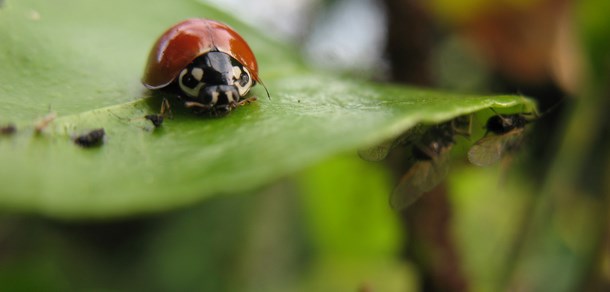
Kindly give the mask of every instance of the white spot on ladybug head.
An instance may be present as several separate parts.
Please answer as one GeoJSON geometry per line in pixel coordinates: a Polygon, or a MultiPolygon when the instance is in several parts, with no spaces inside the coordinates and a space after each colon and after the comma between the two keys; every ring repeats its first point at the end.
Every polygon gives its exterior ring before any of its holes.
{"type": "MultiPolygon", "coordinates": [[[[234,101],[235,101],[235,100],[233,96],[233,92],[231,91],[226,91],[225,94],[227,98],[228,103],[230,103],[234,101]]],[[[236,98],[239,99],[239,97],[236,98]]]]}
{"type": "Polygon", "coordinates": [[[239,95],[241,96],[245,96],[253,85],[253,81],[252,80],[251,75],[247,68],[243,67],[244,68],[240,68],[240,66],[235,66],[233,67],[234,77],[234,84],[238,90],[239,95]]]}
{"type": "Polygon", "coordinates": [[[217,91],[213,91],[212,94],[212,100],[211,104],[213,104],[213,105],[217,103],[218,102],[219,94],[217,91]]]}
{"type": "Polygon", "coordinates": [[[196,80],[201,81],[202,81],[204,72],[205,71],[201,68],[193,68],[191,72],[192,75],[196,80]]]}
{"type": "Polygon", "coordinates": [[[239,79],[241,75],[242,71],[240,67],[241,66],[233,66],[233,77],[235,80],[239,80],[239,79]]]}
{"type": "Polygon", "coordinates": [[[190,97],[198,97],[201,89],[206,84],[202,82],[193,78],[196,78],[190,74],[188,69],[183,69],[178,77],[178,81],[180,88],[184,93],[190,97]]]}

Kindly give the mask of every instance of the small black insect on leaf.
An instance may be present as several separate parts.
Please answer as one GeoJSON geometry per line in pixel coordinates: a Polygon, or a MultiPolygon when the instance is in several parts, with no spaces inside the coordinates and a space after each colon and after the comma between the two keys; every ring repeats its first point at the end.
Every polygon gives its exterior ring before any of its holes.
{"type": "Polygon", "coordinates": [[[363,159],[367,161],[375,162],[379,161],[384,160],[393,149],[397,148],[406,147],[407,145],[411,145],[417,142],[421,137],[425,129],[425,127],[419,124],[406,131],[397,137],[392,138],[385,141],[376,145],[364,148],[358,150],[358,155],[363,159]]]}
{"type": "Polygon", "coordinates": [[[84,148],[89,148],[101,145],[103,141],[104,135],[105,137],[105,132],[103,128],[99,128],[78,136],[74,139],[74,143],[84,148]]]}
{"type": "Polygon", "coordinates": [[[161,108],[159,113],[157,114],[149,114],[144,116],[145,119],[151,121],[155,128],[159,128],[163,123],[166,117],[172,120],[173,116],[170,105],[168,100],[164,98],[161,104],[161,108]]]}
{"type": "Polygon", "coordinates": [[[393,149],[410,149],[410,157],[407,170],[403,175],[390,196],[390,204],[393,209],[400,210],[408,207],[418,200],[422,195],[430,191],[445,179],[448,173],[450,152],[455,142],[455,136],[470,137],[472,115],[466,115],[435,125],[419,125],[410,129],[396,138],[387,140],[376,146],[363,149],[358,152],[361,158],[370,161],[380,161],[385,159],[393,149]]]}
{"type": "Polygon", "coordinates": [[[402,177],[390,197],[390,205],[396,210],[400,210],[410,206],[424,194],[430,191],[445,179],[449,170],[449,154],[455,142],[453,137],[456,133],[453,121],[431,127],[416,144],[412,145],[412,157],[411,165],[407,171],[402,177]]]}
{"type": "Polygon", "coordinates": [[[484,137],[477,141],[470,149],[468,153],[468,158],[471,163],[478,166],[489,166],[499,161],[517,151],[521,146],[524,136],[525,126],[535,119],[523,114],[519,114],[501,115],[497,114],[489,118],[485,126],[486,130],[484,137]]]}
{"type": "Polygon", "coordinates": [[[155,128],[157,128],[161,126],[163,124],[164,120],[164,116],[160,114],[148,114],[150,115],[145,115],[144,118],[150,121],[151,121],[155,128]]]}
{"type": "Polygon", "coordinates": [[[13,124],[9,124],[1,126],[0,127],[0,135],[10,135],[15,133],[17,129],[15,125],[13,124]]]}

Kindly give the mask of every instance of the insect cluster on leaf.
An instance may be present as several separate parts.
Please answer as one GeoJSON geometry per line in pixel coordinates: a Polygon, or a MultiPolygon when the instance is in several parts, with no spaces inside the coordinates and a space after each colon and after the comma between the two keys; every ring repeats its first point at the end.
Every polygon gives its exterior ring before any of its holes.
{"type": "MultiPolygon", "coordinates": [[[[455,135],[470,136],[471,116],[462,116],[453,120],[429,127],[418,140],[413,143],[405,145],[403,141],[395,142],[404,146],[411,146],[411,155],[408,164],[408,170],[404,173],[390,196],[390,205],[397,210],[403,209],[411,205],[425,193],[430,191],[444,180],[448,172],[449,166],[449,154],[455,143],[455,135]]],[[[374,161],[378,161],[386,157],[389,151],[393,149],[392,143],[386,141],[385,145],[374,147],[368,150],[363,150],[359,152],[360,156],[367,160],[374,161]]],[[[405,139],[403,135],[401,139],[405,139]]],[[[398,147],[403,149],[406,147],[398,147]]]]}

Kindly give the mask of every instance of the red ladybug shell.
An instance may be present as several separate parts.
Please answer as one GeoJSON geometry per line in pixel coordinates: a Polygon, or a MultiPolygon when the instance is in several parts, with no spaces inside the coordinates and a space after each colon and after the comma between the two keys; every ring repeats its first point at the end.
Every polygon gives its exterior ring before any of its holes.
{"type": "Polygon", "coordinates": [[[177,77],[181,70],[188,66],[194,59],[208,52],[217,50],[226,53],[238,61],[250,71],[254,80],[259,81],[258,74],[258,66],[254,55],[250,48],[243,38],[229,26],[213,20],[196,18],[192,18],[183,21],[173,26],[158,39],[150,53],[142,81],[145,87],[153,90],[167,86],[177,77]]]}

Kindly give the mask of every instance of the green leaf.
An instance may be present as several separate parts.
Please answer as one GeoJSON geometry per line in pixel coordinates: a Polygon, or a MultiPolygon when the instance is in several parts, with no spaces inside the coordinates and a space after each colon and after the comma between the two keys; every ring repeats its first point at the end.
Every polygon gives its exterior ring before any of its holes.
{"type": "MultiPolygon", "coordinates": [[[[0,124],[15,123],[18,129],[17,134],[0,136],[0,203],[3,209],[33,212],[60,217],[103,218],[164,210],[186,205],[216,194],[240,192],[258,187],[336,154],[373,144],[397,135],[418,123],[436,123],[491,107],[524,110],[533,106],[529,101],[519,96],[485,96],[454,94],[397,86],[374,84],[311,70],[304,65],[291,47],[273,41],[231,17],[207,5],[185,0],[151,4],[147,1],[8,0],[0,10],[0,99],[0,124]],[[255,103],[238,109],[225,118],[211,119],[198,117],[182,109],[180,104],[168,94],[148,92],[139,82],[150,47],[159,35],[172,24],[192,16],[218,19],[231,25],[246,38],[257,55],[262,76],[272,95],[272,99],[261,98],[255,103]],[[162,97],[171,99],[175,116],[156,131],[142,116],[158,112],[162,97]],[[95,128],[104,128],[107,136],[102,147],[86,149],[74,145],[72,138],[95,128]],[[34,132],[35,121],[50,111],[57,112],[58,116],[40,135],[34,132]]],[[[264,90],[259,87],[254,90],[254,95],[265,96],[264,90]]]]}

